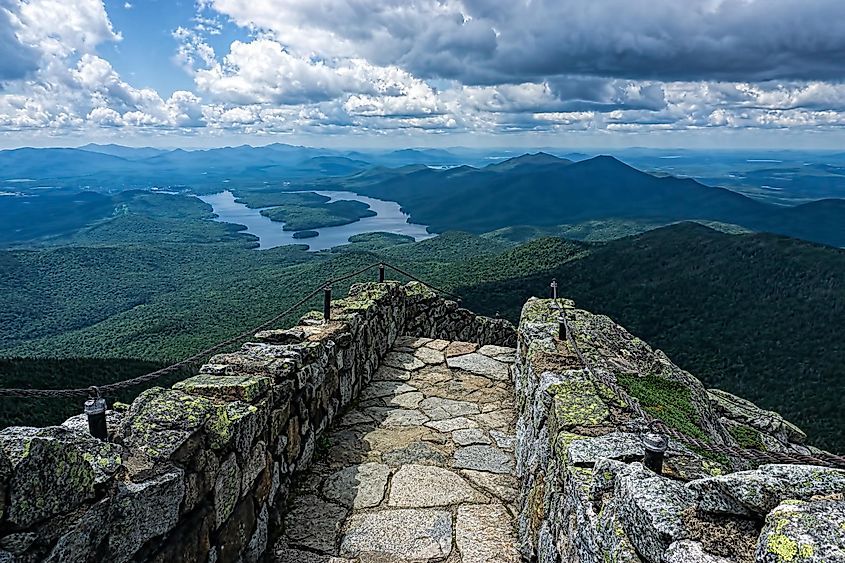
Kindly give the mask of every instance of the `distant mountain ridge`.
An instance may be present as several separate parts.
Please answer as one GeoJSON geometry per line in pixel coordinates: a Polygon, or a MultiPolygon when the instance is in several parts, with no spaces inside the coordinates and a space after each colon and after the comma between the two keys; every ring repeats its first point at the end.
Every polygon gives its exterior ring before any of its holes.
{"type": "Polygon", "coordinates": [[[365,152],[306,147],[277,143],[255,147],[248,145],[193,150],[177,149],[169,150],[146,147],[137,148],[111,144],[102,145],[92,143],[76,148],[20,148],[0,151],[0,181],[27,179],[62,187],[87,187],[114,190],[147,187],[151,185],[201,185],[216,184],[235,178],[244,182],[271,181],[348,175],[377,166],[398,167],[409,165],[452,166],[465,162],[463,158],[441,149],[410,149],[365,152]]]}
{"type": "Polygon", "coordinates": [[[646,173],[608,155],[573,161],[543,152],[522,155],[491,163],[489,157],[472,159],[443,149],[407,149],[379,151],[321,149],[276,143],[260,147],[242,146],[194,150],[166,150],[89,144],[79,148],[19,149],[0,151],[0,187],[23,193],[42,186],[72,187],[115,192],[127,189],[166,186],[187,187],[200,194],[235,186],[253,189],[297,190],[320,189],[351,190],[361,194],[398,202],[415,222],[428,225],[434,233],[454,229],[482,233],[510,227],[549,227],[595,221],[641,222],[650,226],[690,220],[734,225],[752,230],[782,234],[839,247],[845,247],[845,199],[826,199],[791,207],[768,204],[724,188],[708,186],[692,179],[646,173]]]}
{"type": "Polygon", "coordinates": [[[365,195],[397,201],[415,222],[429,225],[434,233],[455,229],[479,233],[520,225],[541,227],[609,219],[656,221],[667,223],[692,220],[711,221],[739,225],[753,230],[777,233],[840,247],[845,246],[845,200],[823,200],[793,207],[776,206],[758,201],[724,188],[706,186],[694,180],[669,176],[658,177],[636,169],[610,156],[600,156],[576,162],[539,153],[519,157],[481,168],[463,167],[439,170],[429,168],[390,170],[377,177],[358,175],[343,180],[344,186],[365,195]]]}

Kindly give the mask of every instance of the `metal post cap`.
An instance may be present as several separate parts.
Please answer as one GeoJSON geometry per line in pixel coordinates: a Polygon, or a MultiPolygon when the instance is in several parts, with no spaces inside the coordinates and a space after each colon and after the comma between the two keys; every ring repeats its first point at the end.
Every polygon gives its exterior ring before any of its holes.
{"type": "Polygon", "coordinates": [[[664,436],[660,434],[652,432],[650,432],[643,435],[642,439],[645,449],[652,452],[663,453],[668,449],[668,439],[664,436]]]}
{"type": "Polygon", "coordinates": [[[87,416],[101,414],[105,413],[107,407],[105,399],[100,397],[96,397],[94,398],[90,398],[85,402],[84,407],[84,412],[87,416]]]}

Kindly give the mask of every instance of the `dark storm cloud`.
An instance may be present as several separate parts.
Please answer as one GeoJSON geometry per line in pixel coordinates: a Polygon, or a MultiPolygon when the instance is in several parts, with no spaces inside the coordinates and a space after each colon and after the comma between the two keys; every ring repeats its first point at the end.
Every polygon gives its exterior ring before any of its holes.
{"type": "Polygon", "coordinates": [[[840,25],[845,19],[845,2],[838,0],[542,0],[504,3],[498,0],[464,0],[461,18],[434,18],[421,34],[419,26],[414,26],[417,41],[399,59],[406,68],[421,75],[454,78],[466,84],[490,84],[525,81],[566,74],[574,74],[635,79],[761,81],[774,79],[829,80],[845,79],[845,36],[840,25]]]}
{"type": "Polygon", "coordinates": [[[35,50],[19,41],[14,30],[9,9],[10,3],[6,0],[0,0],[0,81],[13,80],[22,78],[37,68],[39,53],[35,50]]]}

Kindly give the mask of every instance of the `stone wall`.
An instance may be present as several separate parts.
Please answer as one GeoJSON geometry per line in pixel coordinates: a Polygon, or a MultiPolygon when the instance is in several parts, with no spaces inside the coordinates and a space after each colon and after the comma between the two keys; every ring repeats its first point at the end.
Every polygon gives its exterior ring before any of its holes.
{"type": "Polygon", "coordinates": [[[406,331],[409,335],[453,341],[473,342],[482,345],[494,345],[512,347],[516,346],[516,331],[513,325],[506,320],[479,316],[464,308],[460,308],[456,302],[442,299],[430,290],[415,282],[410,282],[407,287],[411,296],[408,301],[406,331]]]}
{"type": "Polygon", "coordinates": [[[400,334],[449,339],[462,338],[488,344],[510,345],[515,339],[515,328],[505,321],[479,318],[417,284],[386,283],[353,285],[347,298],[333,302],[331,323],[322,323],[321,314],[309,313],[293,329],[264,331],[238,352],[216,355],[196,375],[169,388],[149,388],[124,410],[109,412],[110,443],[89,437],[84,417],[74,417],[56,428],[6,428],[0,435],[0,563],[40,561],[255,562],[261,560],[279,524],[292,477],[306,469],[320,446],[321,434],[369,381],[380,360],[400,334]]]}
{"type": "MultiPolygon", "coordinates": [[[[612,562],[685,563],[845,561],[845,471],[800,465],[765,465],[758,467],[689,449],[681,443],[670,442],[662,476],[643,467],[642,435],[648,428],[612,390],[586,370],[568,343],[558,340],[558,313],[548,301],[533,299],[525,305],[520,323],[515,374],[518,412],[516,458],[521,490],[518,509],[521,550],[526,559],[546,563],[603,563],[612,562]]],[[[650,412],[677,429],[711,443],[797,453],[812,453],[813,448],[802,444],[805,434],[781,417],[725,392],[705,389],[699,381],[606,317],[576,309],[571,301],[564,304],[579,348],[602,377],[612,379],[650,412]]]]}

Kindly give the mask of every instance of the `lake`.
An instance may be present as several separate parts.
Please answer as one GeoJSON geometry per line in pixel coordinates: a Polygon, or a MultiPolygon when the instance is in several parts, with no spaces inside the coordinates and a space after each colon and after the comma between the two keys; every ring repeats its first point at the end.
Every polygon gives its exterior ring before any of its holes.
{"type": "Polygon", "coordinates": [[[435,236],[426,231],[426,226],[408,222],[409,216],[402,212],[398,203],[368,197],[345,191],[311,191],[332,199],[329,201],[348,200],[359,201],[368,205],[377,215],[365,218],[346,225],[313,229],[319,233],[317,237],[305,239],[293,239],[294,231],[283,231],[284,223],[272,221],[260,213],[260,209],[252,209],[243,204],[236,202],[233,194],[229,190],[216,194],[197,197],[212,206],[218,221],[247,226],[246,232],[259,238],[259,249],[268,249],[284,245],[297,244],[307,244],[310,251],[323,250],[346,244],[350,236],[371,232],[386,232],[411,236],[418,241],[435,236]]]}

